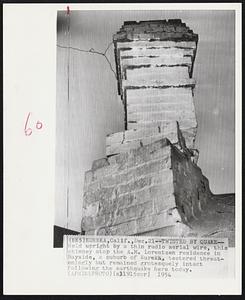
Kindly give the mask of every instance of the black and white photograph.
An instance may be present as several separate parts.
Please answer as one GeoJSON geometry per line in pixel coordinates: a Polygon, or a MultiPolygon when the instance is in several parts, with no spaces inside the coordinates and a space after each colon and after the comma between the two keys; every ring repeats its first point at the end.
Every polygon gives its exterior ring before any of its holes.
{"type": "Polygon", "coordinates": [[[5,4],[3,9],[4,165],[4,275],[3,294],[10,295],[219,295],[241,295],[241,252],[242,194],[241,131],[242,109],[241,58],[241,5],[237,3],[76,3],[37,4],[5,4]]]}
{"type": "Polygon", "coordinates": [[[228,238],[230,247],[235,247],[235,88],[234,84],[235,38],[235,12],[218,10],[202,11],[68,11],[64,10],[57,13],[57,62],[56,135],[56,185],[54,243],[62,246],[62,233],[93,235],[196,237],[217,237],[228,238]]]}

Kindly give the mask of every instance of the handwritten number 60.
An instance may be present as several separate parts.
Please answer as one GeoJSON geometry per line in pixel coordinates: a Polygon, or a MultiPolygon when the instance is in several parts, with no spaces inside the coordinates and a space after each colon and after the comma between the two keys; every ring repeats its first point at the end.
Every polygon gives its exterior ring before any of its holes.
{"type": "MultiPolygon", "coordinates": [[[[28,113],[28,114],[25,124],[24,131],[26,136],[30,136],[32,133],[32,128],[28,127],[27,127],[31,113],[28,113]]],[[[41,128],[42,130],[43,125],[41,121],[40,123],[39,119],[36,123],[36,129],[40,130],[41,128]]]]}

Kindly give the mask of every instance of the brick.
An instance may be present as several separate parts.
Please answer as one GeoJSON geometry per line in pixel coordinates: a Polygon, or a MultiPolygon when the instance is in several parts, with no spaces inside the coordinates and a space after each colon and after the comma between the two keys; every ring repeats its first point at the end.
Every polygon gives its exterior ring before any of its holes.
{"type": "Polygon", "coordinates": [[[143,165],[142,166],[135,169],[135,176],[138,177],[148,174],[158,172],[165,169],[169,169],[171,166],[171,158],[172,157],[168,156],[163,157],[163,158],[152,161],[143,165]]]}
{"type": "Polygon", "coordinates": [[[135,122],[142,121],[178,121],[182,119],[187,119],[195,118],[195,115],[193,111],[185,110],[181,110],[177,111],[166,111],[154,112],[132,113],[128,114],[127,122],[128,120],[128,122],[137,121],[135,122]]]}
{"type": "Polygon", "coordinates": [[[107,146],[111,146],[113,144],[120,144],[124,142],[133,141],[138,139],[142,139],[149,136],[156,135],[160,133],[166,133],[174,131],[178,132],[177,131],[176,122],[174,121],[175,122],[166,123],[166,126],[162,127],[158,127],[148,128],[137,130],[131,129],[133,130],[127,130],[123,132],[120,132],[109,135],[106,139],[106,144],[107,146]]]}
{"type": "Polygon", "coordinates": [[[82,219],[81,224],[82,230],[86,231],[91,230],[94,228],[94,220],[92,216],[83,216],[82,219]]]}
{"type": "Polygon", "coordinates": [[[99,201],[97,201],[97,202],[89,204],[89,205],[84,204],[83,215],[85,217],[93,217],[97,215],[99,210],[99,201]]]}
{"type": "Polygon", "coordinates": [[[183,155],[182,153],[178,152],[173,147],[172,151],[173,167],[173,173],[175,185],[174,186],[177,206],[185,223],[199,218],[202,210],[211,194],[208,183],[202,173],[200,169],[183,155]],[[205,195],[204,197],[201,195],[205,195]]]}
{"type": "MultiPolygon", "coordinates": [[[[154,136],[143,139],[142,142],[143,146],[144,146],[159,140],[160,139],[164,137],[168,139],[169,139],[170,142],[175,145],[179,142],[178,139],[178,137],[176,131],[172,132],[167,132],[164,134],[154,135],[154,136]]],[[[188,135],[188,143],[191,143],[194,137],[193,135],[192,139],[190,135],[188,135]]]]}
{"type": "MultiPolygon", "coordinates": [[[[170,72],[172,73],[163,72],[159,70],[160,68],[156,67],[159,71],[157,75],[152,70],[148,72],[143,73],[139,72],[137,72],[137,69],[130,70],[126,72],[126,79],[122,81],[122,87],[128,87],[126,86],[132,87],[132,82],[135,82],[137,86],[137,84],[145,86],[152,86],[153,82],[155,87],[162,86],[176,86],[187,85],[189,84],[194,85],[195,83],[192,79],[190,82],[189,78],[188,67],[182,67],[186,69],[185,72],[170,72]]],[[[161,67],[162,70],[165,67],[161,67]]],[[[146,68],[144,69],[148,69],[150,68],[146,68]]]]}
{"type": "Polygon", "coordinates": [[[106,223],[106,217],[109,217],[106,215],[99,215],[94,217],[90,216],[85,216],[82,218],[82,222],[81,226],[83,230],[87,231],[88,230],[93,230],[97,228],[97,227],[104,226],[106,223]]]}
{"type": "Polygon", "coordinates": [[[92,171],[93,173],[93,180],[98,180],[100,178],[114,174],[118,169],[118,165],[114,164],[109,164],[108,166],[98,169],[92,171]]]}
{"type": "Polygon", "coordinates": [[[133,41],[131,42],[118,42],[117,44],[117,48],[133,48],[137,47],[148,48],[154,47],[179,48],[191,48],[195,49],[196,47],[196,42],[190,42],[182,41],[178,42],[170,41],[133,41]]]}
{"type": "Polygon", "coordinates": [[[156,40],[167,41],[193,41],[197,42],[198,38],[198,35],[194,33],[189,27],[187,27],[185,23],[182,23],[177,20],[168,20],[170,21],[162,20],[156,21],[155,19],[150,21],[132,22],[128,22],[120,28],[120,30],[113,37],[114,42],[136,41],[136,42],[144,40],[147,42],[156,40]]]}
{"type": "Polygon", "coordinates": [[[114,206],[110,206],[106,213],[110,213],[117,210],[117,209],[121,209],[153,201],[154,213],[158,213],[164,210],[172,208],[176,206],[174,197],[173,196],[173,182],[170,181],[160,185],[155,185],[147,187],[139,191],[136,191],[121,195],[114,201],[114,206]]]}
{"type": "Polygon", "coordinates": [[[97,177],[97,180],[92,183],[91,184],[91,185],[87,187],[90,189],[90,186],[92,186],[92,190],[93,189],[93,185],[97,184],[98,186],[102,187],[102,186],[106,188],[111,188],[115,186],[121,182],[124,178],[124,173],[114,172],[116,173],[107,176],[97,177]]]}
{"type": "Polygon", "coordinates": [[[112,144],[112,145],[106,147],[106,154],[109,155],[120,153],[122,153],[129,150],[130,149],[135,149],[141,146],[144,146],[150,144],[159,140],[163,138],[168,138],[172,144],[174,144],[178,142],[177,132],[175,131],[171,131],[173,132],[168,132],[157,134],[140,139],[137,139],[137,141],[126,141],[123,143],[112,144]]]}
{"type": "Polygon", "coordinates": [[[117,198],[108,198],[103,201],[99,201],[98,204],[98,210],[97,214],[100,215],[108,215],[113,213],[118,207],[118,203],[117,198]]]}
{"type": "Polygon", "coordinates": [[[144,128],[139,130],[129,130],[125,131],[125,140],[128,141],[138,139],[142,139],[149,136],[156,135],[160,133],[165,133],[175,131],[177,132],[176,123],[177,122],[169,122],[171,123],[166,123],[165,126],[159,127],[148,128],[144,128]]]}
{"type": "Polygon", "coordinates": [[[181,110],[186,110],[194,112],[194,108],[192,98],[191,101],[179,101],[178,103],[172,102],[155,103],[145,104],[143,101],[143,104],[141,104],[127,105],[127,112],[128,114],[133,113],[150,112],[169,111],[173,111],[173,112],[181,110]]]}
{"type": "Polygon", "coordinates": [[[192,62],[191,57],[172,56],[168,55],[170,56],[162,56],[154,58],[150,57],[143,57],[125,58],[121,59],[121,69],[124,70],[127,68],[139,67],[146,66],[167,66],[184,65],[191,66],[192,62]]]}
{"type": "Polygon", "coordinates": [[[173,184],[172,182],[168,182],[167,184],[161,185],[150,186],[142,190],[128,193],[129,194],[124,194],[118,197],[117,200],[117,207],[120,208],[124,208],[130,206],[147,202],[151,201],[155,197],[162,197],[162,195],[166,194],[166,195],[173,190],[173,184]]]}
{"type": "MultiPolygon", "coordinates": [[[[159,155],[154,161],[152,157],[152,159],[137,165],[131,168],[127,168],[121,173],[119,173],[115,174],[113,184],[120,186],[120,184],[125,184],[133,180],[134,180],[140,176],[145,176],[159,170],[164,169],[170,168],[170,158],[169,154],[165,155],[159,155]]],[[[111,179],[110,176],[107,181],[104,177],[101,181],[101,183],[104,187],[104,184],[108,181],[109,184],[111,179]]]]}
{"type": "Polygon", "coordinates": [[[153,20],[135,21],[125,21],[121,29],[126,29],[126,28],[130,29],[134,29],[140,27],[146,28],[147,27],[158,27],[165,28],[165,26],[170,25],[181,26],[184,28],[182,29],[188,28],[185,23],[182,23],[181,19],[171,19],[167,20],[165,19],[163,20],[153,20]]]}
{"type": "Polygon", "coordinates": [[[196,140],[197,128],[195,127],[193,128],[189,128],[188,130],[186,129],[182,131],[182,133],[185,139],[187,148],[194,148],[195,138],[196,140]]]}
{"type": "MultiPolygon", "coordinates": [[[[130,167],[136,166],[154,159],[160,158],[164,158],[164,156],[169,155],[170,151],[170,147],[168,146],[168,142],[166,139],[162,139],[150,145],[148,145],[135,149],[131,150],[128,154],[128,160],[121,164],[120,166],[120,170],[124,170],[130,167]]],[[[120,164],[120,157],[118,157],[119,161],[120,164]]]]}
{"type": "Polygon", "coordinates": [[[130,193],[128,192],[139,190],[145,187],[150,185],[151,183],[151,177],[145,177],[141,178],[132,182],[122,185],[119,186],[118,191],[119,194],[130,193]]]}
{"type": "MultiPolygon", "coordinates": [[[[168,95],[159,93],[158,95],[143,95],[140,97],[136,97],[128,96],[126,97],[126,101],[127,107],[133,105],[142,105],[167,104],[176,104],[176,105],[180,104],[185,103],[185,104],[193,102],[193,98],[191,94],[192,93],[187,94],[183,94],[175,95],[176,94],[170,92],[168,95]]],[[[160,92],[166,90],[173,90],[173,88],[160,89],[156,89],[148,88],[149,89],[145,89],[145,91],[150,90],[151,92],[155,92],[155,90],[159,90],[160,92]]],[[[129,91],[136,91],[138,90],[133,90],[127,89],[126,91],[127,95],[129,91]]],[[[142,89],[137,89],[140,90],[144,90],[142,89]]]]}
{"type": "Polygon", "coordinates": [[[152,38],[152,34],[150,33],[137,33],[133,32],[132,35],[132,39],[137,40],[137,39],[141,40],[140,39],[144,40],[148,40],[152,38]]]}
{"type": "MultiPolygon", "coordinates": [[[[172,122],[170,121],[140,121],[142,120],[135,122],[128,122],[128,128],[129,130],[134,129],[138,130],[143,129],[150,128],[163,127],[167,125],[165,124],[172,122]]],[[[183,119],[179,119],[179,124],[182,124],[184,128],[188,127],[192,128],[197,126],[197,122],[195,117],[193,114],[192,118],[191,118],[187,120],[183,119]]]]}
{"type": "Polygon", "coordinates": [[[84,197],[86,196],[85,194],[88,190],[91,191],[95,191],[101,188],[101,182],[99,181],[91,181],[91,182],[85,185],[84,186],[84,197]]]}
{"type": "Polygon", "coordinates": [[[126,183],[132,180],[138,176],[142,176],[161,169],[162,168],[170,168],[170,150],[169,146],[165,148],[158,147],[150,147],[147,149],[145,149],[148,145],[141,148],[142,152],[137,149],[136,148],[136,152],[133,156],[131,152],[131,157],[128,156],[122,161],[117,165],[117,171],[113,175],[98,177],[96,174],[96,170],[94,176],[97,180],[87,185],[84,194],[84,201],[94,202],[99,200],[100,198],[103,199],[113,197],[117,191],[112,188],[121,183],[126,183]]]}
{"type": "Polygon", "coordinates": [[[146,162],[153,159],[161,158],[166,155],[169,155],[170,153],[171,148],[168,140],[165,138],[146,146],[132,150],[131,153],[133,154],[134,162],[136,165],[143,162],[146,162]]]}
{"type": "Polygon", "coordinates": [[[120,166],[119,170],[121,171],[129,168],[144,163],[153,159],[161,158],[162,157],[170,154],[170,150],[169,141],[166,139],[162,139],[158,141],[146,146],[135,149],[132,150],[126,153],[123,153],[119,155],[116,155],[114,159],[115,161],[114,163],[120,166]]]}
{"type": "Polygon", "coordinates": [[[95,170],[109,165],[107,158],[101,158],[103,159],[94,160],[92,166],[92,170],[95,170]]]}
{"type": "Polygon", "coordinates": [[[153,213],[153,202],[151,201],[143,203],[131,206],[130,206],[126,208],[117,210],[113,216],[114,216],[114,218],[112,224],[114,225],[126,222],[143,217],[153,213]]]}
{"type": "Polygon", "coordinates": [[[184,224],[179,222],[180,223],[176,223],[173,225],[168,226],[156,229],[151,231],[147,231],[137,235],[141,236],[150,236],[169,237],[178,237],[197,236],[193,234],[191,228],[184,224]]]}
{"type": "Polygon", "coordinates": [[[127,36],[126,32],[118,32],[118,33],[113,35],[113,39],[114,41],[117,40],[124,40],[127,36]]]}
{"type": "Polygon", "coordinates": [[[149,215],[145,217],[138,219],[137,220],[137,233],[141,233],[147,231],[155,230],[156,229],[173,225],[177,224],[176,223],[181,221],[181,217],[177,214],[178,215],[173,215],[172,212],[172,210],[166,211],[165,211],[160,214],[149,215]]]}
{"type": "Polygon", "coordinates": [[[126,93],[128,101],[130,100],[131,101],[135,98],[141,99],[142,98],[152,97],[157,98],[162,98],[165,96],[169,97],[170,96],[175,96],[177,100],[178,99],[180,95],[182,99],[183,98],[185,94],[186,95],[192,96],[192,89],[189,87],[180,87],[182,88],[176,87],[169,87],[171,88],[161,89],[154,89],[150,88],[146,89],[127,89],[126,93]]]}
{"type": "Polygon", "coordinates": [[[86,203],[86,205],[99,201],[105,201],[108,199],[112,198],[115,192],[115,188],[113,187],[101,187],[100,189],[96,190],[92,190],[88,189],[84,194],[84,203],[86,203]]]}
{"type": "Polygon", "coordinates": [[[125,183],[121,184],[117,186],[117,191],[118,195],[131,192],[140,190],[152,184],[165,184],[165,182],[169,182],[169,180],[172,180],[172,171],[168,169],[171,167],[171,162],[170,157],[163,160],[157,160],[156,162],[149,164],[144,165],[136,169],[131,172],[131,177],[129,181],[125,183]]]}
{"type": "Polygon", "coordinates": [[[141,140],[136,140],[129,143],[121,143],[113,144],[109,146],[106,147],[106,155],[111,155],[117,153],[126,152],[132,149],[133,149],[137,148],[141,146],[140,141],[141,140]],[[121,149],[120,150],[120,151],[117,150],[121,149]]]}
{"type": "Polygon", "coordinates": [[[107,155],[111,155],[120,153],[124,153],[130,150],[132,150],[142,147],[159,140],[163,138],[171,138],[171,142],[177,142],[175,134],[173,133],[174,134],[165,135],[161,134],[145,138],[146,139],[140,139],[136,141],[128,141],[123,143],[115,144],[110,145],[112,146],[107,146],[106,149],[106,153],[107,155]]]}
{"type": "Polygon", "coordinates": [[[93,174],[92,170],[88,170],[90,171],[86,171],[84,175],[84,186],[86,189],[86,186],[90,184],[93,180],[93,174]]]}
{"type": "Polygon", "coordinates": [[[122,132],[118,132],[111,134],[107,135],[106,138],[106,145],[109,145],[113,143],[121,143],[124,139],[125,132],[124,131],[122,132]]]}
{"type": "Polygon", "coordinates": [[[176,82],[179,78],[179,80],[185,79],[189,79],[189,75],[188,68],[187,66],[174,66],[172,67],[145,67],[133,69],[126,69],[126,76],[127,80],[134,80],[138,79],[140,80],[141,78],[145,80],[153,80],[157,79],[163,81],[163,80],[176,82]]]}
{"type": "Polygon", "coordinates": [[[126,235],[133,235],[137,233],[136,226],[136,220],[133,220],[128,222],[119,224],[114,226],[105,226],[98,229],[96,233],[98,235],[119,235],[117,236],[126,235]]]}
{"type": "Polygon", "coordinates": [[[162,171],[156,174],[155,173],[153,177],[152,175],[151,182],[151,183],[154,187],[154,185],[163,185],[170,182],[173,182],[173,174],[172,170],[164,170],[166,171],[162,171]]]}
{"type": "Polygon", "coordinates": [[[121,132],[119,132],[113,133],[109,135],[107,135],[106,140],[106,146],[109,146],[113,144],[122,143],[125,139],[125,131],[121,132]]]}
{"type": "Polygon", "coordinates": [[[146,202],[150,200],[149,197],[149,189],[145,189],[142,191],[136,191],[121,195],[117,198],[117,207],[120,208],[125,208],[129,206],[138,204],[142,203],[138,200],[141,200],[142,202],[146,202]],[[139,199],[138,194],[141,193],[145,194],[141,199],[140,197],[139,199]]]}
{"type": "Polygon", "coordinates": [[[176,207],[176,203],[174,193],[174,189],[172,184],[172,189],[169,189],[167,193],[168,194],[163,194],[161,195],[157,194],[156,196],[151,199],[153,199],[154,213],[156,213],[157,214],[169,209],[176,207]]]}
{"type": "Polygon", "coordinates": [[[193,87],[195,86],[195,80],[191,78],[189,79],[180,79],[176,78],[164,79],[154,79],[150,80],[150,81],[143,78],[138,79],[137,77],[137,79],[125,80],[121,83],[123,88],[132,89],[130,88],[136,89],[140,89],[144,90],[148,88],[158,88],[160,89],[171,86],[176,87],[184,86],[193,87]]]}
{"type": "Polygon", "coordinates": [[[154,49],[140,48],[133,48],[129,50],[120,51],[120,59],[128,57],[145,57],[154,56],[158,57],[163,56],[176,56],[183,57],[187,55],[189,56],[193,56],[195,54],[194,53],[193,49],[170,48],[158,48],[154,49]]]}

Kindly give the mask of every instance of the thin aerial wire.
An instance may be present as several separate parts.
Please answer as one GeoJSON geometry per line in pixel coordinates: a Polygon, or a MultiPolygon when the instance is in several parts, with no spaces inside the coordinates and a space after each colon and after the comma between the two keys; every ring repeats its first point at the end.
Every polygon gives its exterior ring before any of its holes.
{"type": "Polygon", "coordinates": [[[109,43],[105,51],[104,52],[100,52],[96,50],[93,48],[91,48],[88,50],[83,49],[75,47],[69,46],[65,46],[57,44],[57,47],[66,49],[70,49],[76,51],[87,53],[96,54],[104,57],[106,60],[110,68],[110,69],[113,73],[116,79],[117,79],[117,76],[115,70],[113,68],[111,63],[106,54],[109,49],[113,43],[112,41],[111,43],[109,43]]]}

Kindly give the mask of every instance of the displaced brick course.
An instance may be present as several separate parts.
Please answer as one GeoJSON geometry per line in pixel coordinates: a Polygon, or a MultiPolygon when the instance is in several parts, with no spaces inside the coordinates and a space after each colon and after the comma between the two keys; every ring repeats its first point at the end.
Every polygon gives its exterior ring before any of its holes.
{"type": "MultiPolygon", "coordinates": [[[[198,151],[194,148],[197,126],[193,97],[193,89],[196,81],[192,78],[192,73],[198,41],[198,36],[178,19],[176,20],[159,20],[135,22],[125,22],[121,29],[113,37],[114,42],[118,84],[118,91],[123,103],[125,112],[125,131],[111,134],[106,137],[106,151],[107,157],[94,162],[91,170],[87,171],[85,175],[82,220],[82,228],[86,234],[109,235],[157,235],[180,236],[204,234],[206,230],[197,222],[202,219],[214,196],[210,191],[208,181],[197,165],[198,151]]],[[[229,229],[234,227],[231,221],[229,229]]]]}

